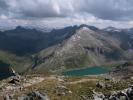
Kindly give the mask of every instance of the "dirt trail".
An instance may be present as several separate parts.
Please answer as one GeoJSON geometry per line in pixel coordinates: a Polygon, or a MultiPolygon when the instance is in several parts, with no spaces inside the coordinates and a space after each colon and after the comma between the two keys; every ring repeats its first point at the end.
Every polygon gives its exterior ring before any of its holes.
{"type": "Polygon", "coordinates": [[[29,87],[29,86],[37,84],[45,80],[45,78],[41,77],[34,77],[33,79],[29,79],[26,83],[23,84],[23,87],[29,87]]]}
{"type": "Polygon", "coordinates": [[[98,81],[98,79],[81,79],[81,80],[70,82],[65,83],[68,84],[75,84],[87,82],[92,81],[98,81]]]}
{"type": "Polygon", "coordinates": [[[36,85],[42,82],[44,82],[50,80],[56,80],[60,82],[64,82],[62,83],[66,82],[65,83],[66,84],[70,84],[74,85],[80,83],[92,81],[98,81],[98,79],[83,79],[85,78],[76,81],[65,82],[64,80],[65,79],[57,77],[53,76],[49,76],[51,77],[34,77],[26,79],[24,79],[26,80],[18,85],[8,84],[8,83],[4,85],[4,87],[2,91],[0,91],[0,100],[2,96],[6,94],[8,95],[9,93],[9,95],[14,94],[17,92],[21,91],[22,90],[31,86],[36,85]]]}

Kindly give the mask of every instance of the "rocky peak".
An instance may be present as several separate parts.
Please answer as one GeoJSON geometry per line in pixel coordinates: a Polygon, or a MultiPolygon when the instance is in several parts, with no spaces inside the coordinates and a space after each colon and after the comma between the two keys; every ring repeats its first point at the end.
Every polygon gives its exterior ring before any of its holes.
{"type": "Polygon", "coordinates": [[[18,26],[17,25],[16,30],[24,29],[22,26],[18,26]]]}
{"type": "Polygon", "coordinates": [[[97,27],[84,24],[83,24],[79,26],[80,28],[85,27],[90,29],[94,31],[98,31],[99,29],[97,27]]]}

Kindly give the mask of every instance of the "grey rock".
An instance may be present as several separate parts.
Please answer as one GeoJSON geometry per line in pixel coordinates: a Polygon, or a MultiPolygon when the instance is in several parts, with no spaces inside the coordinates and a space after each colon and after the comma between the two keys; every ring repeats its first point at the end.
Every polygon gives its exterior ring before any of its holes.
{"type": "Polygon", "coordinates": [[[97,84],[96,82],[96,87],[101,88],[105,88],[105,86],[106,86],[104,82],[98,82],[97,84]]]}
{"type": "Polygon", "coordinates": [[[20,97],[18,97],[18,100],[36,100],[34,99],[41,100],[50,100],[46,94],[42,94],[38,91],[34,91],[25,95],[23,95],[20,97]]]}
{"type": "Polygon", "coordinates": [[[69,92],[70,94],[70,90],[64,86],[57,86],[55,89],[55,93],[59,96],[68,94],[69,92]]]}

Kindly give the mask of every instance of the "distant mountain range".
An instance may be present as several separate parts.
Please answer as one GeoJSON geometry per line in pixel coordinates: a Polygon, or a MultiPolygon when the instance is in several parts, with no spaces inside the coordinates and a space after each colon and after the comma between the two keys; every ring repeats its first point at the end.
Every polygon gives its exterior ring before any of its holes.
{"type": "Polygon", "coordinates": [[[62,41],[66,38],[69,37],[74,29],[75,28],[77,27],[69,27],[63,29],[55,30],[54,29],[50,32],[45,32],[39,31],[35,29],[30,29],[24,28],[20,26],[19,26],[17,27],[16,28],[16,29],[6,31],[2,32],[0,32],[0,50],[8,51],[14,53],[18,55],[22,55],[34,53],[39,52],[39,51],[48,47],[56,44],[62,41]]]}
{"type": "MultiPolygon", "coordinates": [[[[66,27],[62,29],[54,29],[49,32],[39,31],[41,30],[25,28],[20,26],[16,27],[16,29],[0,32],[0,51],[9,53],[9,54],[16,56],[15,63],[17,63],[22,60],[23,56],[30,60],[25,61],[27,66],[22,66],[28,69],[33,69],[39,71],[43,71],[42,69],[47,70],[45,69],[52,70],[65,69],[78,68],[91,66],[98,65],[102,65],[106,63],[112,62],[123,61],[132,61],[133,59],[133,28],[129,29],[119,29],[112,27],[105,28],[103,29],[99,29],[93,26],[86,25],[82,24],[84,25],[66,27]],[[27,64],[28,62],[29,61],[29,64],[27,64]]],[[[12,66],[16,65],[14,64],[13,64],[9,61],[12,66]]],[[[14,67],[17,69],[19,68],[14,67]]]]}

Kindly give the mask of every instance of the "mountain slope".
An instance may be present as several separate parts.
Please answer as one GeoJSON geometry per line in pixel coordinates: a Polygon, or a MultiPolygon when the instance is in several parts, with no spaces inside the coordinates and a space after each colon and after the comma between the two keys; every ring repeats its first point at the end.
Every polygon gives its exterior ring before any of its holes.
{"type": "MultiPolygon", "coordinates": [[[[9,63],[17,72],[22,73],[34,66],[33,64],[34,60],[34,58],[32,58],[32,54],[34,54],[40,52],[40,51],[45,49],[49,47],[57,44],[68,38],[74,33],[75,29],[77,29],[77,26],[62,28],[64,29],[54,29],[50,32],[42,32],[35,29],[27,29],[20,26],[19,25],[16,29],[0,32],[0,60],[6,62],[4,63],[9,63]]],[[[1,65],[0,67],[2,67],[1,65]]]]}
{"type": "Polygon", "coordinates": [[[131,36],[132,30],[119,30],[115,28],[111,28],[113,27],[107,29],[101,30],[95,27],[86,25],[82,25],[78,26],[74,26],[66,27],[62,29],[54,29],[50,32],[45,32],[39,31],[35,29],[29,29],[21,27],[20,26],[13,30],[3,31],[5,32],[0,32],[0,60],[1,60],[10,64],[19,72],[23,72],[28,69],[32,69],[43,72],[47,70],[56,70],[65,69],[78,68],[92,66],[99,65],[99,66],[109,62],[118,62],[122,60],[133,60],[133,49],[132,45],[133,42],[131,36]]]}
{"type": "Polygon", "coordinates": [[[96,65],[102,65],[102,64],[107,62],[121,60],[121,58],[123,51],[120,47],[120,42],[113,38],[109,36],[105,33],[94,31],[87,27],[83,26],[76,30],[76,32],[69,38],[65,40],[61,43],[57,45],[46,49],[37,54],[36,55],[36,66],[34,66],[34,69],[38,69],[40,70],[44,68],[48,68],[56,70],[61,68],[62,69],[74,68],[78,68],[96,65]]]}
{"type": "MultiPolygon", "coordinates": [[[[20,57],[15,55],[14,54],[2,51],[0,51],[0,61],[1,61],[5,63],[10,65],[7,67],[12,67],[15,71],[19,73],[23,73],[25,71],[31,66],[32,66],[33,63],[31,57],[29,56],[25,56],[21,57],[23,56],[20,57]]],[[[0,67],[2,67],[3,69],[3,67],[0,63],[0,67]]]]}
{"type": "Polygon", "coordinates": [[[126,59],[131,60],[133,59],[133,29],[132,28],[128,29],[120,29],[112,28],[112,30],[108,30],[104,29],[103,30],[105,33],[106,31],[109,36],[114,38],[118,40],[119,42],[120,40],[120,47],[126,52],[122,55],[125,55],[126,59]]]}
{"type": "Polygon", "coordinates": [[[61,42],[65,39],[69,37],[77,27],[78,26],[68,27],[67,27],[63,29],[59,29],[55,30],[54,28],[51,32],[42,32],[35,29],[26,29],[20,26],[19,26],[15,29],[2,32],[0,32],[0,50],[1,50],[13,53],[20,56],[28,55],[31,54],[29,55],[39,52],[41,50],[53,45],[57,44],[61,42]]]}

